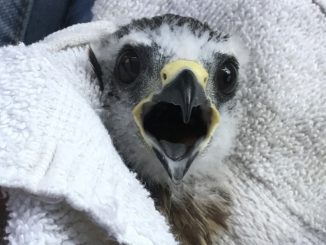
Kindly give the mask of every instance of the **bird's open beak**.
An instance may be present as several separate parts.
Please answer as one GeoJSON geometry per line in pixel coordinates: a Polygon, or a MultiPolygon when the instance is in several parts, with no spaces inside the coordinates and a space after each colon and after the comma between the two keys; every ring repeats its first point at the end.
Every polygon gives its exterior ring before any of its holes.
{"type": "Polygon", "coordinates": [[[211,137],[219,122],[219,113],[206,94],[205,90],[208,78],[208,74],[204,67],[196,62],[188,60],[178,60],[165,65],[161,71],[161,75],[162,89],[160,93],[149,96],[136,105],[133,111],[133,116],[142,136],[147,144],[151,147],[171,178],[173,182],[177,184],[181,182],[193,161],[200,151],[206,147],[211,137]]]}

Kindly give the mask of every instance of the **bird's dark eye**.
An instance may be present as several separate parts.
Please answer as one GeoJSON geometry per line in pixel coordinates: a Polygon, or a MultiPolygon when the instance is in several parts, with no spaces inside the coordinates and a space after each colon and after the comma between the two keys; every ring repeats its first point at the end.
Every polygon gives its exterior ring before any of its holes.
{"type": "Polygon", "coordinates": [[[132,48],[128,48],[128,49],[123,50],[118,57],[115,67],[114,73],[117,79],[122,82],[128,84],[129,84],[135,81],[140,72],[140,63],[139,58],[137,54],[132,48]]]}
{"type": "Polygon", "coordinates": [[[216,72],[215,77],[215,81],[217,85],[219,92],[220,92],[225,95],[230,95],[234,93],[236,89],[237,85],[238,69],[238,63],[235,61],[231,60],[231,61],[224,62],[222,66],[220,66],[216,72]]]}

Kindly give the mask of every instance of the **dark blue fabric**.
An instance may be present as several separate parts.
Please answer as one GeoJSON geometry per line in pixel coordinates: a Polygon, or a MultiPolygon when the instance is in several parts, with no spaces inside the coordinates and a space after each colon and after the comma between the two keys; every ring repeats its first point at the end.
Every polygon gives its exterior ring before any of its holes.
{"type": "Polygon", "coordinates": [[[89,22],[92,18],[91,9],[94,3],[94,0],[34,0],[35,2],[32,10],[31,17],[29,21],[24,39],[25,44],[29,44],[35,42],[43,38],[49,34],[74,24],[81,23],[89,22]]]}
{"type": "Polygon", "coordinates": [[[23,38],[24,43],[29,44],[37,41],[43,38],[49,34],[59,30],[64,27],[65,18],[70,4],[70,0],[34,0],[34,2],[31,13],[30,19],[29,19],[25,34],[23,38]]]}
{"type": "Polygon", "coordinates": [[[67,14],[65,23],[65,27],[75,24],[80,23],[84,23],[89,22],[92,18],[93,16],[91,10],[95,0],[73,0],[70,5],[69,10],[67,14]]]}
{"type": "Polygon", "coordinates": [[[24,35],[31,11],[33,4],[33,0],[0,0],[0,46],[11,44],[16,44],[23,40],[24,35]]]}
{"type": "Polygon", "coordinates": [[[27,44],[33,43],[42,39],[46,36],[54,32],[74,24],[88,22],[92,19],[91,9],[94,3],[94,0],[0,0],[0,46],[8,44],[15,44],[22,41],[27,44]]]}

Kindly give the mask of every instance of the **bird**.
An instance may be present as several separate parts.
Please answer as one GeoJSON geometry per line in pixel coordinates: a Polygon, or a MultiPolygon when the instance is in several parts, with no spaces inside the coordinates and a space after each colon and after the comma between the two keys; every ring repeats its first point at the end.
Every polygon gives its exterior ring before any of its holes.
{"type": "Polygon", "coordinates": [[[148,190],[158,210],[164,215],[171,226],[171,230],[180,244],[213,244],[218,237],[229,230],[229,222],[233,204],[233,192],[229,182],[230,173],[223,162],[232,150],[236,136],[239,119],[237,115],[238,107],[236,96],[239,86],[239,71],[244,57],[239,39],[221,31],[215,31],[206,23],[191,17],[169,14],[152,17],[135,19],[90,44],[89,59],[102,91],[100,100],[103,109],[99,115],[107,129],[114,145],[126,166],[136,173],[138,178],[148,190]]]}

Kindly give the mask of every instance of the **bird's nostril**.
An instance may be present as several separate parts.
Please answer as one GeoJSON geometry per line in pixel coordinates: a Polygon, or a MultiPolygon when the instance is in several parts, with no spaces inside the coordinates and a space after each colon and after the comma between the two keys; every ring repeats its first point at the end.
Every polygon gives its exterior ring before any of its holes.
{"type": "Polygon", "coordinates": [[[165,73],[163,73],[163,80],[166,80],[167,78],[167,74],[165,73]]]}

